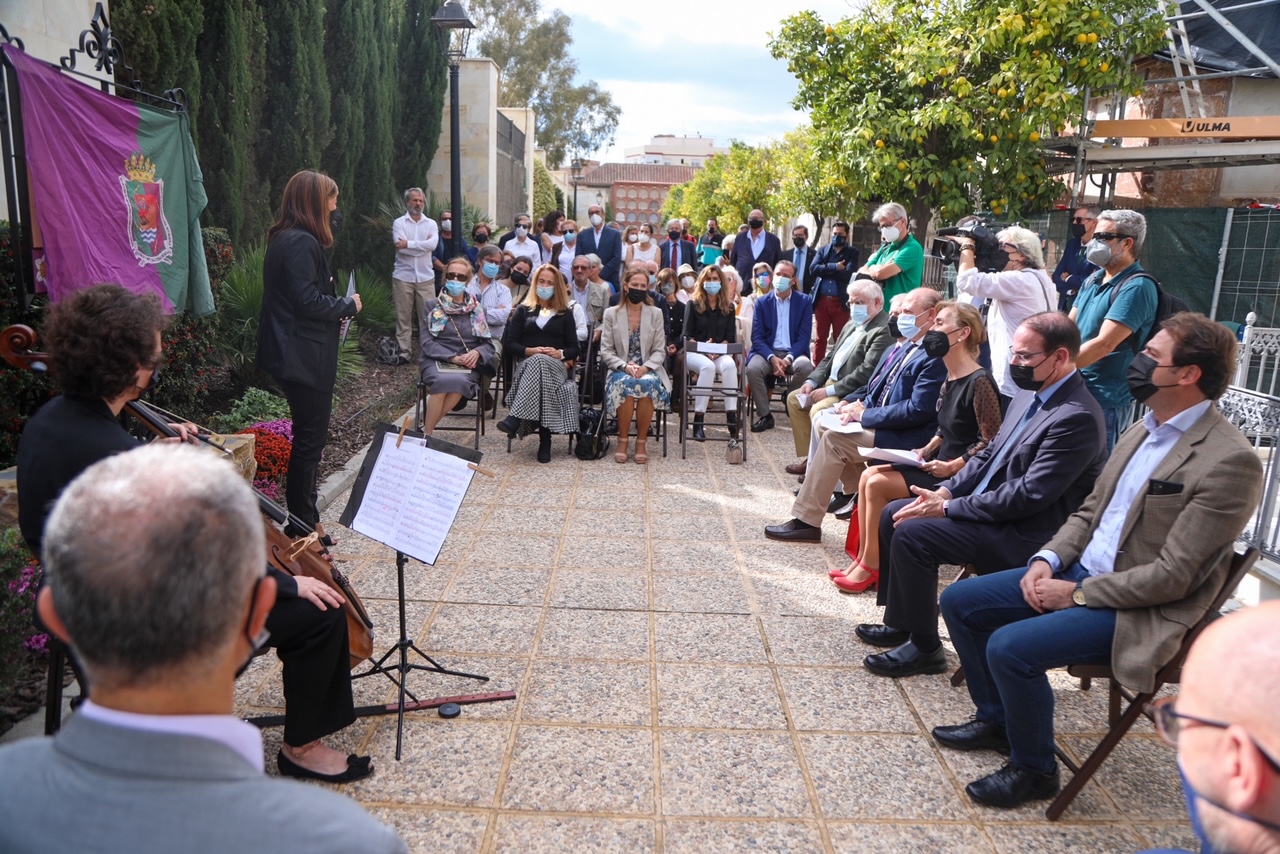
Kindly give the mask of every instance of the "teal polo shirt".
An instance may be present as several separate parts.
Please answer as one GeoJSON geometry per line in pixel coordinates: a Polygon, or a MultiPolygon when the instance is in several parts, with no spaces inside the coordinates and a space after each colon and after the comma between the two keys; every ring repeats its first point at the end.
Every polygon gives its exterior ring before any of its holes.
{"type": "MultiPolygon", "coordinates": [[[[1086,342],[1098,336],[1104,320],[1110,319],[1135,331],[1136,341],[1144,343],[1150,336],[1156,313],[1158,298],[1156,285],[1150,277],[1141,273],[1143,269],[1137,261],[1105,283],[1101,282],[1106,270],[1097,270],[1085,281],[1074,304],[1082,340],[1086,342]],[[1120,290],[1112,305],[1113,288],[1116,281],[1121,281],[1120,290]]],[[[1134,348],[1134,337],[1119,344],[1112,353],[1081,370],[1087,386],[1101,407],[1108,409],[1126,406],[1134,400],[1129,390],[1126,374],[1128,366],[1140,348],[1134,348]]]]}

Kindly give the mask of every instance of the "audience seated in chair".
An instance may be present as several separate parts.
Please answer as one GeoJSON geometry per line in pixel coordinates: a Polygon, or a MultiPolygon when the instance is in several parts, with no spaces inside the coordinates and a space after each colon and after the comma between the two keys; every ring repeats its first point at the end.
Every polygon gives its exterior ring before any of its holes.
{"type": "Polygon", "coordinates": [[[987,806],[1008,807],[1053,795],[1060,787],[1054,751],[1053,696],[1045,671],[1075,663],[1110,664],[1116,680],[1135,691],[1152,691],[1157,671],[1178,651],[1187,629],[1201,619],[1220,590],[1232,558],[1234,542],[1256,508],[1262,486],[1262,466],[1251,444],[1216,409],[1215,402],[1226,389],[1235,368],[1237,342],[1226,328],[1198,314],[1183,311],[1166,319],[1160,332],[1131,360],[1128,387],[1151,411],[1125,432],[1082,507],[1031,560],[1029,566],[972,578],[948,587],[941,597],[941,611],[961,661],[977,714],[969,723],[934,728],[934,738],[951,749],[1008,748],[1009,763],[965,788],[972,799],[987,806]]]}
{"type": "Polygon", "coordinates": [[[551,434],[572,434],[578,429],[577,393],[566,363],[576,359],[580,351],[578,334],[565,279],[557,267],[545,263],[537,269],[534,278],[535,285],[513,315],[508,334],[508,344],[513,357],[521,359],[512,376],[512,388],[508,396],[509,415],[496,425],[510,437],[521,436],[537,431],[540,438],[537,458],[540,463],[549,463],[551,459],[551,434]]]}
{"type": "Polygon", "coordinates": [[[810,356],[813,316],[813,298],[791,287],[795,272],[793,262],[783,260],[777,263],[774,272],[772,292],[757,300],[752,323],[751,355],[746,370],[751,397],[757,418],[751,426],[752,433],[773,429],[774,420],[769,410],[769,391],[772,384],[782,380],[789,391],[799,387],[814,369],[810,356]]]}
{"type": "MultiPolygon", "coordinates": [[[[464,400],[474,400],[478,394],[482,372],[492,375],[495,358],[495,347],[486,318],[486,310],[478,298],[467,289],[472,277],[471,265],[464,258],[455,258],[446,265],[442,290],[439,297],[427,301],[420,324],[420,383],[428,394],[423,429],[425,435],[432,435],[441,418],[464,400]]],[[[479,252],[499,253],[495,246],[484,246],[479,252]]],[[[490,279],[487,286],[505,291],[505,287],[490,279]]],[[[485,263],[497,264],[487,258],[485,263]]]]}
{"type": "Polygon", "coordinates": [[[630,427],[634,416],[637,429],[635,460],[638,464],[648,463],[647,439],[655,408],[668,410],[671,398],[671,382],[666,370],[666,340],[661,311],[652,303],[647,274],[636,266],[624,271],[622,293],[626,302],[605,310],[601,346],[601,362],[608,372],[605,383],[606,417],[616,417],[618,426],[616,462],[627,462],[630,427]]]}
{"type": "Polygon", "coordinates": [[[902,304],[903,314],[891,320],[891,334],[900,332],[904,339],[884,354],[867,387],[855,391],[827,412],[836,414],[844,424],[860,422],[861,432],[847,433],[820,429],[817,450],[792,508],[792,520],[765,528],[765,537],[776,540],[819,542],[823,516],[851,503],[853,497],[836,490],[837,483],[856,485],[866,464],[861,448],[881,447],[905,450],[923,446],[936,431],[938,398],[947,370],[940,353],[931,353],[924,345],[925,334],[932,326],[941,294],[930,288],[918,288],[907,293],[902,304]]]}
{"type": "Polygon", "coordinates": [[[970,305],[945,302],[939,303],[933,328],[928,334],[944,352],[947,375],[939,397],[937,433],[917,453],[925,462],[919,467],[908,464],[878,465],[865,469],[860,479],[857,505],[846,546],[854,563],[843,573],[831,572],[835,585],[844,592],[857,593],[877,585],[881,574],[878,526],[884,508],[893,499],[910,498],[913,487],[932,491],[959,471],[994,439],[1002,424],[1002,410],[997,386],[989,373],[978,364],[977,357],[986,334],[980,313],[970,305]]]}
{"type": "MultiPolygon", "coordinates": [[[[737,325],[732,298],[726,295],[721,267],[710,265],[703,268],[695,282],[692,296],[685,307],[685,315],[682,325],[684,338],[701,343],[721,344],[737,344],[737,325]]],[[[719,374],[723,387],[737,389],[739,380],[737,362],[733,356],[726,354],[713,357],[708,354],[688,352],[685,358],[688,370],[697,374],[696,384],[699,389],[710,390],[719,374]]],[[[705,441],[705,416],[710,400],[710,394],[699,394],[695,399],[692,438],[697,441],[705,441]]],[[[725,406],[730,433],[736,439],[738,428],[737,397],[725,397],[725,406]]]]}
{"type": "Polygon", "coordinates": [[[265,626],[276,597],[276,578],[265,573],[264,525],[254,496],[232,466],[205,450],[157,442],[95,462],[65,489],[50,515],[44,539],[44,567],[49,578],[36,603],[45,625],[71,646],[88,673],[94,692],[54,738],[26,739],[0,748],[0,849],[10,854],[88,850],[129,852],[330,851],[407,852],[405,843],[351,800],[327,789],[265,776],[262,737],[255,727],[233,716],[236,674],[266,640],[265,626]]]}

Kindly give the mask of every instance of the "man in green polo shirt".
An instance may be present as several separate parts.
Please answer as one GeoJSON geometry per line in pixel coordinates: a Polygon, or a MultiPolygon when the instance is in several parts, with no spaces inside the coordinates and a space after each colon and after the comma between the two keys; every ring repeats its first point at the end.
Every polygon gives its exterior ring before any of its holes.
{"type": "Polygon", "coordinates": [[[921,285],[924,268],[924,255],[922,246],[911,233],[906,211],[902,205],[895,203],[887,203],[880,206],[873,215],[872,220],[879,227],[883,243],[870,257],[867,263],[859,269],[857,273],[867,275],[879,282],[883,290],[885,303],[889,303],[894,296],[907,293],[921,285]]]}

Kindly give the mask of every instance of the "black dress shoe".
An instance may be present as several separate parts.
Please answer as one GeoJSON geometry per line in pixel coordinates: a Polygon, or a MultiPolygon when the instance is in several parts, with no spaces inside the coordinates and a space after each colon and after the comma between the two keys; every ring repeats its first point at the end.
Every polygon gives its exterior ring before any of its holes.
{"type": "Polygon", "coordinates": [[[1041,774],[1021,769],[1008,762],[998,771],[966,785],[966,793],[976,802],[990,806],[1007,809],[1016,807],[1031,800],[1046,799],[1055,796],[1060,788],[1060,776],[1057,768],[1050,774],[1041,774]]]}
{"type": "Polygon", "coordinates": [[[766,414],[751,425],[751,432],[758,433],[773,429],[775,425],[773,416],[770,414],[766,414]]]}
{"type": "Polygon", "coordinates": [[[926,654],[920,652],[913,642],[909,641],[884,653],[867,656],[864,660],[864,667],[878,675],[895,678],[921,674],[939,674],[947,672],[947,663],[945,654],[941,646],[934,652],[926,654]]]}
{"type": "Polygon", "coordinates": [[[786,541],[821,542],[821,528],[809,525],[797,519],[792,519],[780,525],[766,526],[764,535],[769,539],[786,541]]]}
{"type": "Polygon", "coordinates": [[[853,496],[847,494],[842,492],[834,492],[831,500],[826,510],[827,513],[833,513],[847,505],[853,496]]]}
{"type": "Polygon", "coordinates": [[[495,425],[500,431],[513,438],[516,437],[519,427],[519,419],[509,415],[500,421],[495,425]]]}
{"type": "Polygon", "coordinates": [[[856,496],[852,496],[848,502],[839,508],[832,512],[837,520],[850,520],[857,507],[857,501],[856,496]]]}
{"type": "Polygon", "coordinates": [[[355,781],[365,778],[373,774],[374,770],[369,761],[352,761],[354,760],[367,760],[369,757],[358,757],[354,754],[349,755],[347,770],[337,774],[325,774],[311,770],[292,761],[280,750],[277,756],[277,765],[281,775],[298,779],[309,779],[336,784],[355,781]]]}
{"type": "Polygon", "coordinates": [[[537,460],[539,463],[546,464],[551,462],[551,434],[548,429],[543,428],[539,430],[540,438],[537,454],[537,460]]]}
{"type": "Polygon", "coordinates": [[[892,648],[900,646],[910,640],[909,632],[880,624],[860,624],[855,627],[855,633],[860,639],[869,644],[877,647],[892,648]]]}
{"type": "Polygon", "coordinates": [[[933,738],[944,746],[960,751],[993,750],[1007,755],[1010,751],[1010,747],[1004,726],[976,719],[960,725],[934,727],[932,731],[933,738]]]}

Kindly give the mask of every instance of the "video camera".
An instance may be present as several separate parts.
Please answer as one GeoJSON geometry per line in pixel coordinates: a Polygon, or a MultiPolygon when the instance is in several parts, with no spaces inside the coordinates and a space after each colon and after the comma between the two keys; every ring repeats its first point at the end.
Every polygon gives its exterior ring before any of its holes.
{"type": "Polygon", "coordinates": [[[960,244],[946,238],[950,236],[960,236],[973,240],[975,244],[975,265],[980,272],[998,272],[1004,269],[1008,261],[1008,254],[1001,249],[996,234],[1007,225],[1000,223],[988,223],[978,220],[961,225],[939,229],[931,247],[931,254],[939,258],[944,265],[957,266],[960,254],[960,244]]]}

